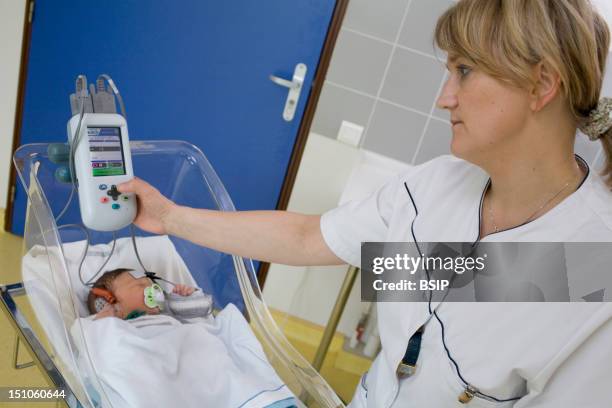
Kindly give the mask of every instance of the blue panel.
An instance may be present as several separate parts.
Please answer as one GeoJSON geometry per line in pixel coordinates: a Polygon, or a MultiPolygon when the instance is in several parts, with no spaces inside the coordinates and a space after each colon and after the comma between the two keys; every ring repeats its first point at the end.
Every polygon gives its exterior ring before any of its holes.
{"type": "MultiPolygon", "coordinates": [[[[91,82],[100,73],[109,73],[118,85],[125,100],[131,139],[182,139],[199,146],[206,154],[225,185],[238,209],[273,209],[277,202],[308,95],[335,4],[333,0],[288,1],[284,0],[251,1],[245,0],[211,1],[185,0],[179,2],[167,0],[130,1],[70,0],[38,0],[36,6],[29,62],[21,143],[66,141],[66,124],[70,115],[68,96],[73,90],[76,76],[83,72],[91,82]],[[295,65],[300,62],[308,65],[308,74],[294,121],[288,123],[281,118],[288,90],[272,83],[267,77],[271,74],[291,78],[295,65]]],[[[22,234],[25,212],[25,193],[18,185],[14,211],[13,232],[22,234]]]]}

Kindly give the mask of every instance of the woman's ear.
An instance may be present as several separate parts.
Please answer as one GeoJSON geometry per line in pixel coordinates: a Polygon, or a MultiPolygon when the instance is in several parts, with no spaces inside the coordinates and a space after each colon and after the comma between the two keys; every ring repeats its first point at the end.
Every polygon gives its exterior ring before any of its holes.
{"type": "Polygon", "coordinates": [[[560,88],[560,75],[548,63],[540,62],[533,69],[534,81],[534,85],[531,89],[530,95],[531,99],[530,107],[535,112],[539,112],[555,98],[559,92],[560,88]]]}

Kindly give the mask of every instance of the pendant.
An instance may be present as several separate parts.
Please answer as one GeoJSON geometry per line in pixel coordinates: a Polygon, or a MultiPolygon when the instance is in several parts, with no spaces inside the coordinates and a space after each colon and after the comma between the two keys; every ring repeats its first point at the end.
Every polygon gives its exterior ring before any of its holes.
{"type": "Polygon", "coordinates": [[[473,395],[466,391],[464,391],[459,395],[458,400],[460,403],[465,404],[469,403],[473,398],[473,395]]]}
{"type": "Polygon", "coordinates": [[[468,404],[473,399],[475,395],[478,391],[477,389],[468,384],[465,389],[458,397],[458,401],[463,404],[468,404]]]}

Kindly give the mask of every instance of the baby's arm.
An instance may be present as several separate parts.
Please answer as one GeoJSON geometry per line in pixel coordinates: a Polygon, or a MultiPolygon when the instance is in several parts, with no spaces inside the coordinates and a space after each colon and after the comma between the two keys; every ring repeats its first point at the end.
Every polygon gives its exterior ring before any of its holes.
{"type": "Polygon", "coordinates": [[[182,296],[189,296],[194,293],[196,289],[186,285],[178,284],[176,285],[175,285],[172,291],[172,292],[182,296]]]}

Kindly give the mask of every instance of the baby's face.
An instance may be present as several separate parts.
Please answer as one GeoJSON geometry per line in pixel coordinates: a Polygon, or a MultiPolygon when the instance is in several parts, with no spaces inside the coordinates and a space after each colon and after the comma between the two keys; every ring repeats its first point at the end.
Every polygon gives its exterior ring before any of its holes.
{"type": "Polygon", "coordinates": [[[112,286],[114,295],[117,300],[116,306],[118,317],[125,319],[129,313],[136,310],[140,310],[145,312],[148,314],[158,314],[159,310],[156,308],[150,308],[145,305],[144,300],[144,289],[152,284],[150,279],[146,277],[143,277],[136,279],[131,274],[126,272],[119,275],[113,282],[112,286]]]}

